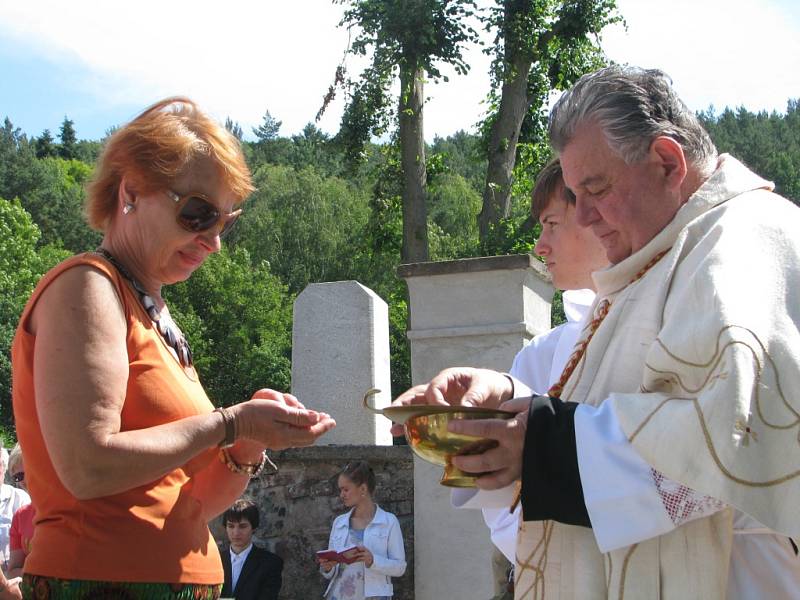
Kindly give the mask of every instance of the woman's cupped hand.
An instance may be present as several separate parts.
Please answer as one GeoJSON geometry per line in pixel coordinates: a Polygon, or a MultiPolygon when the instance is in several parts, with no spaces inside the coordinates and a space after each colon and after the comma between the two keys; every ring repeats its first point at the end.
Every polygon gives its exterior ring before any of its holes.
{"type": "Polygon", "coordinates": [[[269,389],[261,389],[254,393],[250,400],[232,407],[235,412],[237,437],[254,441],[274,450],[312,445],[320,436],[335,427],[335,420],[327,413],[306,409],[302,403],[294,396],[269,389]]]}

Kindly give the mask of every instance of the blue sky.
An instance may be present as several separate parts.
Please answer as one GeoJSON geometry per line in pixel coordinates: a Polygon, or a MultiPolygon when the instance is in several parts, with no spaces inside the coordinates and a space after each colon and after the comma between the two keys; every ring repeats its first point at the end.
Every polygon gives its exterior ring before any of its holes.
{"type": "MultiPolygon", "coordinates": [[[[79,138],[99,139],[109,127],[122,123],[160,97],[187,93],[221,120],[228,116],[241,123],[247,133],[260,122],[265,110],[283,122],[282,135],[297,133],[314,117],[348,40],[346,32],[336,27],[342,10],[327,0],[291,0],[204,2],[140,0],[136,3],[48,0],[29,0],[25,2],[5,2],[0,14],[0,113],[31,136],[48,127],[55,136],[65,114],[74,121],[79,138]]],[[[665,2],[617,0],[629,28],[616,27],[604,33],[604,47],[611,59],[667,70],[689,106],[695,110],[743,105],[751,110],[784,110],[787,99],[800,97],[800,3],[795,0],[676,0],[665,2]]],[[[488,87],[488,59],[476,49],[467,56],[473,70],[466,77],[452,76],[448,84],[428,85],[426,91],[431,98],[425,112],[426,139],[472,128],[483,112],[482,100],[488,87]]],[[[318,126],[332,134],[336,129],[343,105],[339,98],[318,126]]],[[[358,72],[358,61],[348,60],[350,72],[358,72]]]]}

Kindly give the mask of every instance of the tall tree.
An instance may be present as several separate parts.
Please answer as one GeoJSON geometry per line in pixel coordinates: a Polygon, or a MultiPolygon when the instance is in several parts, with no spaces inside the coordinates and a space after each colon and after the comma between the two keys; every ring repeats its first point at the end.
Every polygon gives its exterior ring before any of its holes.
{"type": "Polygon", "coordinates": [[[56,156],[57,153],[51,133],[49,129],[45,129],[42,133],[35,141],[36,157],[41,159],[47,157],[56,156]]]}
{"type": "Polygon", "coordinates": [[[225,128],[241,142],[243,139],[243,131],[241,127],[238,122],[234,122],[230,117],[227,117],[225,123],[225,128]]]}
{"type": "Polygon", "coordinates": [[[59,135],[60,139],[59,155],[63,158],[68,160],[78,158],[77,151],[77,136],[74,127],[74,122],[65,116],[61,126],[59,135]]]}
{"type": "Polygon", "coordinates": [[[504,218],[509,216],[513,175],[523,123],[528,121],[529,142],[545,144],[546,107],[552,90],[562,90],[569,87],[584,73],[602,65],[603,55],[599,45],[599,33],[606,26],[621,19],[616,13],[615,0],[498,0],[485,18],[487,29],[495,32],[494,60],[492,67],[493,88],[490,94],[490,105],[498,108],[486,121],[488,165],[481,212],[479,216],[480,239],[485,243],[489,237],[491,228],[504,218]]]}
{"type": "Polygon", "coordinates": [[[8,201],[0,197],[0,429],[7,430],[12,427],[13,419],[11,404],[11,377],[10,346],[23,308],[40,277],[52,266],[70,254],[65,251],[46,244],[42,246],[40,230],[18,200],[8,201]]]}
{"type": "Polygon", "coordinates": [[[259,142],[268,142],[276,139],[282,123],[273,117],[267,109],[263,117],[261,125],[253,128],[253,132],[259,142]]]}
{"type": "Polygon", "coordinates": [[[773,181],[776,186],[776,191],[800,205],[800,99],[789,99],[785,114],[762,111],[754,114],[743,107],[735,109],[727,108],[717,115],[712,108],[697,114],[720,152],[729,152],[762,176],[773,181]]]}
{"type": "MultiPolygon", "coordinates": [[[[338,137],[344,144],[351,160],[357,159],[371,135],[380,135],[386,132],[390,123],[397,118],[403,180],[403,240],[401,254],[403,262],[425,261],[429,257],[427,226],[426,195],[426,169],[423,121],[424,83],[426,76],[436,80],[444,78],[436,64],[441,63],[452,65],[459,74],[467,73],[468,67],[461,56],[464,43],[477,40],[477,33],[467,24],[467,17],[475,12],[475,0],[333,0],[347,7],[341,24],[358,32],[348,52],[366,57],[371,51],[372,61],[357,82],[347,81],[349,95],[338,137]],[[400,82],[400,94],[395,104],[390,97],[390,87],[397,77],[400,82]]],[[[337,71],[337,80],[342,80],[340,67],[337,71]]]]}

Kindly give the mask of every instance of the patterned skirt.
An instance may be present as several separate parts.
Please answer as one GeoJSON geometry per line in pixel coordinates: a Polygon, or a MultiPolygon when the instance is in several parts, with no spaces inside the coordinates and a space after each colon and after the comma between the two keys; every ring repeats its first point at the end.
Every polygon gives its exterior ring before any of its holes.
{"type": "Polygon", "coordinates": [[[20,587],[25,600],[189,600],[218,600],[223,584],[210,585],[198,584],[135,583],[119,582],[109,582],[78,580],[68,580],[25,574],[20,587]]]}

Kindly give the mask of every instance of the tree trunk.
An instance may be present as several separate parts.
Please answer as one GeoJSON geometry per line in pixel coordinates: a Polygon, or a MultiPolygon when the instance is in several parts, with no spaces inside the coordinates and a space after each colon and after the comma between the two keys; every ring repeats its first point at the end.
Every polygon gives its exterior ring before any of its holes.
{"type": "Polygon", "coordinates": [[[492,126],[488,154],[488,162],[486,184],[483,195],[482,211],[479,216],[479,233],[482,243],[487,240],[491,225],[508,216],[510,209],[510,195],[516,156],[516,149],[522,124],[528,110],[529,101],[527,92],[528,78],[532,62],[528,57],[514,57],[510,60],[513,71],[513,79],[506,79],[503,85],[497,118],[492,126]]]}
{"type": "Polygon", "coordinates": [[[424,73],[422,69],[410,70],[401,68],[401,90],[399,104],[399,131],[403,180],[403,239],[401,257],[403,263],[422,262],[429,260],[427,227],[425,147],[423,133],[423,81],[424,73]]]}

